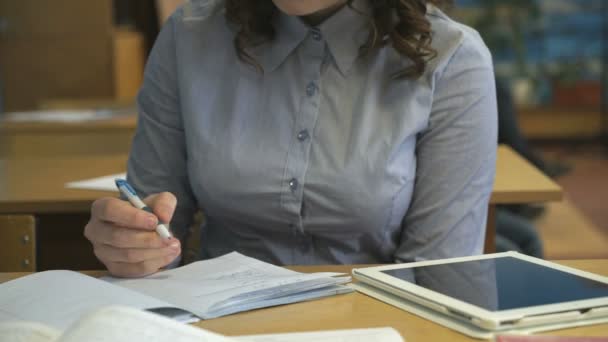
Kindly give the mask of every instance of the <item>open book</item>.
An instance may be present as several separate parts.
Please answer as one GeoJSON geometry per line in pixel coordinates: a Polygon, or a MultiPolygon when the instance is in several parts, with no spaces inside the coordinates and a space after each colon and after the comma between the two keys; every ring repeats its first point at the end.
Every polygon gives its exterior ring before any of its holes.
{"type": "Polygon", "coordinates": [[[139,341],[154,342],[246,342],[301,342],[308,341],[331,342],[362,342],[366,341],[389,342],[399,342],[403,339],[394,329],[386,328],[365,329],[304,333],[267,335],[255,335],[230,338],[191,326],[182,324],[158,315],[123,306],[108,306],[89,313],[62,331],[36,322],[17,321],[0,323],[0,341],[11,342],[104,342],[108,341],[117,342],[135,342],[139,341]]]}
{"type": "Polygon", "coordinates": [[[198,318],[207,319],[253,309],[313,299],[353,291],[348,287],[340,285],[350,281],[350,277],[327,273],[298,273],[233,252],[217,258],[197,262],[178,268],[161,272],[139,279],[123,279],[107,277],[102,280],[71,271],[45,271],[0,284],[0,322],[11,319],[41,322],[64,330],[85,313],[109,305],[123,305],[158,313],[182,322],[190,322],[198,318]]]}

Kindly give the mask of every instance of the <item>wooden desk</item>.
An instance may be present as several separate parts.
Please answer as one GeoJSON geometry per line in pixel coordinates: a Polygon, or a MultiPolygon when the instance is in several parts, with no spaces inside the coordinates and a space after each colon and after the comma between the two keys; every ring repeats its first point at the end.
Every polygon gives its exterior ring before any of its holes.
{"type": "MultiPolygon", "coordinates": [[[[478,341],[434,323],[361,294],[353,293],[313,301],[256,310],[200,322],[194,325],[225,335],[236,335],[338,329],[347,329],[390,326],[398,330],[407,342],[426,341],[448,341],[452,342],[469,341],[478,341]]],[[[561,264],[608,276],[608,259],[594,260],[560,261],[561,264]]],[[[548,332],[545,334],[564,336],[605,336],[608,331],[608,324],[548,332]]],[[[350,272],[351,266],[302,266],[289,268],[303,272],[333,271],[338,272],[350,272]]],[[[29,273],[0,273],[0,282],[9,280],[29,273]]],[[[92,272],[92,275],[100,276],[104,272],[92,272]]]]}
{"type": "Polygon", "coordinates": [[[4,245],[17,250],[6,249],[0,250],[0,255],[13,258],[9,259],[0,258],[0,269],[9,270],[42,270],[58,268],[85,269],[101,268],[101,264],[94,257],[90,244],[83,236],[82,231],[89,218],[90,206],[95,199],[105,196],[116,196],[115,192],[107,192],[67,189],[63,186],[66,182],[122,172],[126,169],[127,156],[123,154],[89,157],[66,157],[35,159],[20,159],[0,160],[0,236],[0,240],[13,242],[4,245]],[[29,247],[29,253],[22,249],[25,244],[29,247]]]}
{"type": "MultiPolygon", "coordinates": [[[[66,182],[124,172],[127,158],[126,154],[86,156],[62,156],[54,158],[18,159],[0,159],[0,215],[33,215],[36,220],[36,240],[40,241],[42,236],[48,240],[45,244],[70,251],[73,247],[69,242],[81,241],[88,249],[88,245],[82,236],[82,229],[88,220],[90,207],[95,199],[105,196],[115,196],[117,193],[69,189],[63,188],[66,182]],[[69,234],[75,234],[78,236],[65,240],[69,234]],[[62,230],[66,234],[61,236],[62,230]]],[[[502,146],[498,148],[498,156],[496,180],[490,202],[488,231],[486,239],[487,252],[493,252],[495,231],[494,220],[495,204],[526,203],[559,200],[562,195],[561,188],[509,148],[502,146]]],[[[66,256],[50,263],[45,260],[54,260],[63,254],[55,254],[43,244],[38,244],[38,267],[26,270],[40,270],[57,267],[81,269],[91,269],[98,265],[90,253],[90,260],[79,258],[77,265],[66,256]]]]}
{"type": "Polygon", "coordinates": [[[66,122],[18,122],[0,121],[0,158],[13,159],[36,158],[72,156],[82,156],[116,154],[127,154],[129,150],[136,125],[136,114],[126,116],[119,116],[109,119],[70,123],[66,122]]]}
{"type": "Polygon", "coordinates": [[[88,213],[91,205],[95,199],[105,196],[116,196],[117,192],[112,192],[72,189],[65,188],[65,183],[72,181],[125,172],[126,168],[127,154],[120,155],[78,156],[30,159],[0,159],[0,210],[0,214],[27,214],[50,213],[88,213]]]}
{"type": "Polygon", "coordinates": [[[500,145],[497,151],[497,160],[495,181],[494,186],[490,200],[490,204],[505,204],[528,203],[552,201],[557,201],[561,200],[563,195],[561,187],[509,147],[504,145],[500,145]]]}
{"type": "Polygon", "coordinates": [[[495,180],[493,189],[490,200],[484,252],[491,253],[495,251],[496,220],[496,205],[501,204],[523,204],[552,201],[558,201],[562,199],[563,193],[561,187],[539,170],[509,147],[504,145],[500,145],[497,151],[497,160],[495,180]]]}

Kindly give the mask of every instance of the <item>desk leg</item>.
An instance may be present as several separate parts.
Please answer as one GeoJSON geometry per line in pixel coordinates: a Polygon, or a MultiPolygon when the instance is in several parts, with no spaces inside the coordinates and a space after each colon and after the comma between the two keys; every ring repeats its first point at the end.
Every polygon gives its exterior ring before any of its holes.
{"type": "Polygon", "coordinates": [[[33,215],[0,215],[0,240],[3,246],[0,249],[0,272],[31,272],[36,271],[36,256],[37,252],[36,235],[36,221],[33,215]]]}
{"type": "Polygon", "coordinates": [[[486,232],[484,250],[484,254],[492,253],[496,253],[496,205],[490,204],[488,210],[487,222],[486,227],[486,232]]]}

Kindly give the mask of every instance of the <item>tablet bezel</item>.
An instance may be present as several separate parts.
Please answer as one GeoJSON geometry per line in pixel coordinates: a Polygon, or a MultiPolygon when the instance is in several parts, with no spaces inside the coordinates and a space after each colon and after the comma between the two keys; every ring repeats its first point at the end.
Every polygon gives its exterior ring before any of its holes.
{"type": "Polygon", "coordinates": [[[500,253],[445,259],[353,269],[353,276],[360,281],[374,286],[383,285],[383,289],[409,300],[414,300],[418,303],[445,314],[456,315],[456,311],[471,317],[470,322],[484,329],[499,329],[505,326],[517,326],[519,320],[526,325],[523,319],[532,316],[540,316],[553,313],[558,313],[604,306],[608,306],[608,297],[573,301],[514,309],[495,311],[491,311],[463,301],[434,291],[384,273],[382,271],[461,262],[511,257],[593,280],[603,283],[608,285],[608,278],[551,262],[531,257],[515,252],[500,253]]]}

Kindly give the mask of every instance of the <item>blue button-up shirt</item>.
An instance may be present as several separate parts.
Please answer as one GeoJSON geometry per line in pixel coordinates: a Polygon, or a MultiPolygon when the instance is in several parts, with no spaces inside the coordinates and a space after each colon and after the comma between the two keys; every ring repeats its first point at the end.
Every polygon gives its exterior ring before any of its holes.
{"type": "MultiPolygon", "coordinates": [[[[347,6],[313,29],[296,17],[280,14],[275,19],[276,39],[248,51],[263,68],[263,73],[238,60],[233,44],[234,26],[224,18],[223,1],[194,1],[176,12],[162,29],[147,63],[144,83],[138,96],[139,120],[128,165],[129,181],[144,195],[168,190],[178,197],[178,207],[171,224],[178,237],[184,235],[195,211],[202,210],[206,217],[201,236],[202,258],[213,257],[235,250],[247,255],[278,264],[342,264],[398,262],[476,254],[482,252],[488,202],[494,176],[496,145],[496,102],[491,56],[476,31],[453,21],[431,5],[427,17],[432,24],[433,44],[437,54],[420,79],[392,79],[393,74],[411,63],[388,45],[370,55],[359,55],[359,48],[367,36],[368,18],[347,6]]],[[[362,13],[369,13],[366,1],[360,0],[353,4],[362,13]]]]}

